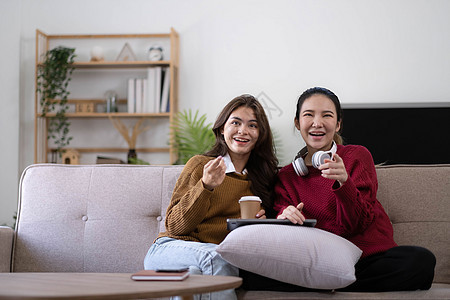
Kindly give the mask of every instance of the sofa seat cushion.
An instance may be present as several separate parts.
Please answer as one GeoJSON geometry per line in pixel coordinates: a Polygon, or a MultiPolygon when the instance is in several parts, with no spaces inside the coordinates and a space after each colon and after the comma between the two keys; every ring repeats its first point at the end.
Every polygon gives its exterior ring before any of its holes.
{"type": "Polygon", "coordinates": [[[219,246],[217,250],[225,260],[242,269],[267,277],[281,281],[305,287],[319,289],[333,289],[345,287],[356,280],[354,266],[363,252],[352,243],[343,238],[320,229],[297,226],[281,225],[247,225],[233,230],[219,246]]]}

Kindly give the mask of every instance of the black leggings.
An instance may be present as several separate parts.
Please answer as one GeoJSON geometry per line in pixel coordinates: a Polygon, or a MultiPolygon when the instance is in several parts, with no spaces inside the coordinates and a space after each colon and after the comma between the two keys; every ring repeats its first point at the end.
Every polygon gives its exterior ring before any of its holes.
{"type": "MultiPolygon", "coordinates": [[[[412,290],[426,290],[430,288],[434,277],[434,270],[436,262],[435,255],[425,248],[413,246],[400,246],[389,249],[388,251],[360,259],[355,266],[355,272],[357,280],[349,286],[338,291],[365,292],[405,291],[412,290]]],[[[240,275],[243,279],[243,283],[242,288],[246,290],[260,290],[283,291],[295,292],[298,291],[319,291],[286,283],[272,279],[246,271],[240,269],[240,275]]]]}
{"type": "Polygon", "coordinates": [[[434,276],[434,271],[436,260],[435,255],[425,248],[413,246],[400,246],[389,249],[387,252],[377,254],[361,259],[355,266],[356,282],[345,288],[340,289],[344,291],[371,292],[397,291],[420,290],[428,290],[431,286],[434,276]]]}

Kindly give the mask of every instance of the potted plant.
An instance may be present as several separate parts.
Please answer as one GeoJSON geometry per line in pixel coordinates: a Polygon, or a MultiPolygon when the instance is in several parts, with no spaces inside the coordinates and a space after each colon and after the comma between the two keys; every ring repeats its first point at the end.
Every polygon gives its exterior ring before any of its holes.
{"type": "Polygon", "coordinates": [[[178,158],[175,164],[185,164],[192,156],[203,153],[210,149],[215,144],[215,137],[212,128],[212,123],[205,124],[206,120],[206,114],[198,117],[198,109],[193,116],[191,110],[188,111],[184,110],[183,112],[179,112],[175,117],[171,125],[172,131],[172,138],[171,143],[177,153],[178,158]]]}
{"type": "Polygon", "coordinates": [[[57,151],[61,157],[63,148],[69,144],[72,138],[68,136],[70,124],[67,119],[66,112],[68,110],[67,99],[69,92],[67,88],[70,81],[73,70],[74,54],[75,49],[60,46],[46,52],[44,62],[38,65],[37,88],[42,117],[46,117],[48,113],[55,113],[55,116],[49,117],[49,122],[47,130],[47,138],[53,140],[57,147],[57,151]]]}

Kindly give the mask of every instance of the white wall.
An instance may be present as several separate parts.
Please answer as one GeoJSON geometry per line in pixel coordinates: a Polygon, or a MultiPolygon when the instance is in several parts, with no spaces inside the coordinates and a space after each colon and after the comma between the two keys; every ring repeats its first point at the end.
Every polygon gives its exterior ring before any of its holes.
{"type": "MultiPolygon", "coordinates": [[[[450,0],[384,0],[370,1],[348,0],[280,0],[276,1],[246,0],[213,1],[201,0],[58,0],[0,0],[2,25],[0,29],[2,40],[6,37],[14,42],[0,49],[2,60],[11,70],[6,79],[1,81],[7,98],[8,109],[17,110],[17,103],[11,99],[20,94],[21,107],[20,118],[20,161],[9,160],[16,152],[8,156],[8,168],[2,168],[0,224],[12,214],[11,204],[16,193],[12,186],[22,169],[33,162],[34,45],[35,31],[38,28],[49,34],[126,33],[168,32],[172,26],[180,33],[180,62],[179,87],[180,109],[190,108],[208,114],[209,121],[213,121],[224,104],[239,94],[250,93],[256,96],[263,92],[281,109],[271,115],[271,123],[283,140],[282,164],[287,164],[303,143],[292,127],[296,99],[303,90],[312,86],[325,86],[337,93],[343,103],[448,102],[450,97],[450,37],[448,33],[450,26],[450,0]],[[20,93],[16,77],[20,60],[20,93]]],[[[17,142],[18,122],[13,113],[6,120],[15,127],[11,132],[1,131],[11,137],[1,143],[17,142]]]]}
{"type": "Polygon", "coordinates": [[[20,39],[21,35],[20,26],[21,1],[6,1],[0,0],[0,35],[1,39],[0,54],[0,88],[1,94],[0,99],[2,116],[0,119],[0,169],[0,225],[4,224],[13,225],[13,216],[17,206],[16,202],[17,196],[19,169],[19,104],[20,90],[19,81],[20,59],[20,39]]]}

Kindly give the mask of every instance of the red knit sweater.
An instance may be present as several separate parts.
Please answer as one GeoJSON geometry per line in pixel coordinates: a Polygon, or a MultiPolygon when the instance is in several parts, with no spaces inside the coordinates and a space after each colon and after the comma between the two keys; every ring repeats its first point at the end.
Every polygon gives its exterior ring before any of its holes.
{"type": "Polygon", "coordinates": [[[322,177],[321,171],[311,166],[308,167],[309,174],[305,176],[298,176],[290,163],[279,171],[279,180],[275,188],[276,198],[274,208],[279,214],[289,205],[297,206],[300,202],[304,202],[303,215],[307,218],[317,219],[316,227],[333,233],[348,239],[363,251],[362,257],[385,251],[397,245],[393,239],[393,230],[392,225],[386,213],[376,197],[378,185],[375,168],[371,154],[365,147],[354,145],[338,145],[337,154],[343,159],[349,178],[341,188],[338,182],[322,177]]]}

